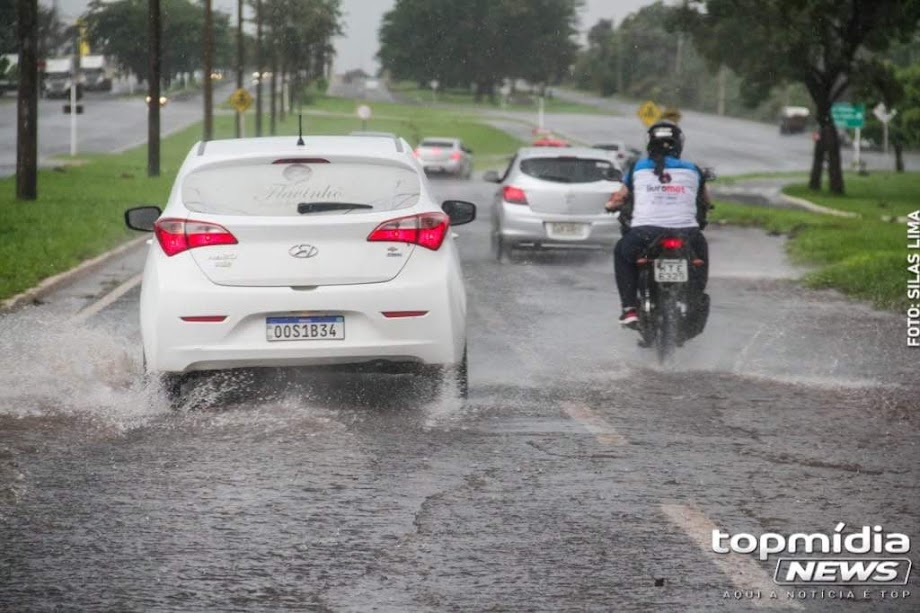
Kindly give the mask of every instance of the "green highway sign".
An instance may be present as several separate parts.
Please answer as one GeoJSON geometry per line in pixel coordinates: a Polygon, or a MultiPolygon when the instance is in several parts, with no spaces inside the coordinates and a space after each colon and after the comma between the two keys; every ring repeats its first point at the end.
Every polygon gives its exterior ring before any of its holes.
{"type": "Polygon", "coordinates": [[[832,105],[831,113],[833,121],[838,127],[849,128],[863,128],[865,121],[865,104],[862,103],[854,104],[847,102],[839,102],[832,105]]]}

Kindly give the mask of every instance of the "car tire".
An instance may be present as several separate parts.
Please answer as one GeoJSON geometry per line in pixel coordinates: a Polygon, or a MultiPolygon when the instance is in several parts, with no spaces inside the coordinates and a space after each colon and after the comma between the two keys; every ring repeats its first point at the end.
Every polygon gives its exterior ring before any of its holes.
{"type": "Polygon", "coordinates": [[[498,262],[502,264],[507,263],[511,260],[511,246],[503,237],[499,230],[493,230],[492,237],[492,251],[493,255],[498,262]]]}
{"type": "Polygon", "coordinates": [[[465,346],[462,358],[461,363],[454,368],[452,374],[459,398],[463,400],[468,399],[469,393],[468,360],[466,347],[465,346]]]}
{"type": "Polygon", "coordinates": [[[188,375],[179,373],[164,373],[159,376],[159,382],[168,406],[171,410],[177,410],[181,408],[187,395],[190,382],[190,378],[188,375]]]}
{"type": "Polygon", "coordinates": [[[449,366],[434,366],[426,368],[424,372],[425,379],[429,382],[430,388],[437,391],[438,397],[443,393],[456,394],[461,400],[467,400],[469,391],[467,351],[465,347],[460,363],[449,366]]]}

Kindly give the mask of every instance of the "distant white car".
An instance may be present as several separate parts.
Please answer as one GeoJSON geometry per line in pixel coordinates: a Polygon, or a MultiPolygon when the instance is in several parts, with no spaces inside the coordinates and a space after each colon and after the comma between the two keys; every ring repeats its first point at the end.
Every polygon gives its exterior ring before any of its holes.
{"type": "Polygon", "coordinates": [[[511,256],[511,248],[526,244],[536,247],[555,245],[612,247],[620,234],[618,216],[606,212],[604,205],[611,195],[621,188],[622,172],[612,152],[588,147],[551,148],[547,147],[520,148],[502,177],[495,171],[486,172],[484,180],[498,184],[492,218],[492,245],[494,254],[500,262],[511,256]]]}
{"type": "Polygon", "coordinates": [[[146,259],[140,303],[140,318],[146,371],[161,377],[170,400],[179,403],[193,379],[189,373],[247,367],[295,367],[358,364],[421,372],[439,381],[453,378],[462,396],[466,394],[466,294],[450,226],[473,221],[477,208],[470,202],[448,201],[438,206],[408,143],[401,139],[359,136],[309,136],[298,146],[295,136],[210,141],[193,146],[180,170],[165,208],[139,207],[126,211],[127,226],[156,233],[146,259]]]}

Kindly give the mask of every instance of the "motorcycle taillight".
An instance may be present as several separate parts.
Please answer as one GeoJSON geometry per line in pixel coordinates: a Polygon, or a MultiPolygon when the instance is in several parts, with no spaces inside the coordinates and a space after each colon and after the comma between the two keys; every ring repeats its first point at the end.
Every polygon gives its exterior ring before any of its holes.
{"type": "Polygon", "coordinates": [[[663,249],[670,250],[677,250],[683,247],[684,243],[680,237],[668,237],[661,239],[660,244],[663,249]]]}

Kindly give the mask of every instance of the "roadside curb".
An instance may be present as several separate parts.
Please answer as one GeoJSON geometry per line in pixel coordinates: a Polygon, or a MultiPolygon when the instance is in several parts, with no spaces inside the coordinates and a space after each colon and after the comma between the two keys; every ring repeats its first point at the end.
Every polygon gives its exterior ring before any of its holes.
{"type": "Polygon", "coordinates": [[[131,240],[115,248],[84,262],[69,270],[45,279],[32,288],[3,301],[0,305],[0,312],[9,312],[17,309],[31,302],[39,299],[97,270],[114,259],[142,245],[148,240],[150,236],[142,236],[131,240]]]}
{"type": "Polygon", "coordinates": [[[784,202],[792,206],[812,212],[834,216],[850,218],[857,218],[861,216],[856,213],[831,208],[822,206],[805,199],[788,195],[780,191],[779,198],[784,202]]]}

